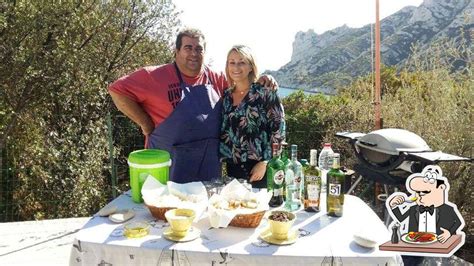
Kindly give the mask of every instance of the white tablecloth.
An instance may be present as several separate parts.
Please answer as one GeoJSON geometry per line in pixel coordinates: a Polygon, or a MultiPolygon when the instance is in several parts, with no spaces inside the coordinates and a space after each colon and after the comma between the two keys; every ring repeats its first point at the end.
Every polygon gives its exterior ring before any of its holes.
{"type": "Polygon", "coordinates": [[[270,245],[260,240],[258,236],[268,226],[265,218],[258,228],[251,229],[230,227],[217,229],[211,228],[208,218],[204,218],[193,225],[201,230],[201,237],[190,242],[182,243],[174,243],[164,238],[162,234],[168,225],[162,221],[156,221],[144,205],[133,203],[128,192],[109,203],[116,205],[120,208],[130,208],[136,211],[135,221],[145,220],[151,223],[152,227],[149,235],[138,239],[128,239],[123,236],[123,224],[114,224],[106,218],[95,216],[77,233],[76,239],[71,251],[70,265],[213,265],[217,264],[240,265],[361,265],[400,265],[402,260],[398,253],[362,248],[353,241],[353,234],[363,228],[370,228],[374,237],[380,245],[390,239],[390,234],[382,222],[372,210],[363,201],[356,197],[346,195],[343,218],[335,218],[327,216],[324,212],[316,213],[308,213],[304,211],[298,211],[294,228],[299,230],[299,237],[295,244],[287,246],[270,245]]]}

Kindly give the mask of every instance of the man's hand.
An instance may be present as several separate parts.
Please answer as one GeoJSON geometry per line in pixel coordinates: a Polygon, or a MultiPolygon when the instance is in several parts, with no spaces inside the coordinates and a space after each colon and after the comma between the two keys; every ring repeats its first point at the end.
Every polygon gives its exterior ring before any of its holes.
{"type": "Polygon", "coordinates": [[[278,86],[278,84],[276,80],[270,75],[261,75],[257,81],[257,83],[258,83],[265,87],[268,87],[274,90],[277,90],[278,86]]]}
{"type": "Polygon", "coordinates": [[[252,168],[252,169],[250,173],[250,182],[253,182],[261,180],[264,176],[266,171],[267,162],[263,161],[262,161],[258,163],[252,168]]]}
{"type": "Polygon", "coordinates": [[[404,203],[405,201],[405,197],[402,195],[398,195],[394,197],[390,200],[389,204],[391,208],[393,208],[404,203]]]}
{"type": "Polygon", "coordinates": [[[451,235],[450,231],[446,229],[441,227],[440,229],[444,232],[438,236],[438,240],[440,243],[444,243],[449,239],[451,235]]]}

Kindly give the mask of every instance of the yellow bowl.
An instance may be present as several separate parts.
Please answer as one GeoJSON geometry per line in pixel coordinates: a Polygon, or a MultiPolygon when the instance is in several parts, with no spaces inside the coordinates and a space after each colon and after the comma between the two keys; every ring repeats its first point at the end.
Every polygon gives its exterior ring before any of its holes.
{"type": "Polygon", "coordinates": [[[127,223],[124,227],[124,235],[128,238],[140,238],[145,236],[149,234],[150,226],[147,222],[143,221],[139,222],[133,222],[127,223]]]}
{"type": "Polygon", "coordinates": [[[288,237],[288,233],[294,222],[296,217],[293,213],[285,211],[273,211],[270,215],[268,220],[269,222],[270,228],[271,234],[272,232],[272,237],[278,240],[286,240],[288,237]],[[289,220],[287,221],[280,221],[272,220],[271,216],[275,214],[276,213],[282,213],[287,216],[289,220]]]}
{"type": "Polygon", "coordinates": [[[195,211],[191,209],[173,209],[166,212],[165,216],[168,222],[169,223],[174,235],[178,237],[185,237],[187,234],[190,228],[195,217],[195,211]]]}

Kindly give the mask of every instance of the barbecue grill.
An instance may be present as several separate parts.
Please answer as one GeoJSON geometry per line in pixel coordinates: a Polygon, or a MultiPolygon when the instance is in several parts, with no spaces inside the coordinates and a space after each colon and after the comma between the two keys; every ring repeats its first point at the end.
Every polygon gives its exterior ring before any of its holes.
{"type": "MultiPolygon", "coordinates": [[[[438,151],[432,151],[426,142],[419,136],[407,130],[392,128],[387,128],[370,132],[366,134],[357,132],[342,132],[336,133],[336,137],[346,138],[353,148],[358,159],[358,163],[354,166],[354,170],[360,175],[379,183],[387,185],[397,185],[404,184],[407,177],[412,173],[421,172],[425,166],[443,161],[472,161],[472,159],[449,154],[438,151]]],[[[350,190],[352,190],[358,182],[357,181],[350,190]]]]}

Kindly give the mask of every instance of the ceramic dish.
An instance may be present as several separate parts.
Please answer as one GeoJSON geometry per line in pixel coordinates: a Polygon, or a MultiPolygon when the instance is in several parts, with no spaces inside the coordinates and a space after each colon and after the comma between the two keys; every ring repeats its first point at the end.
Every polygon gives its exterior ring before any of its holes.
{"type": "Polygon", "coordinates": [[[191,226],[191,227],[186,235],[182,237],[180,236],[176,236],[173,232],[171,228],[167,228],[163,233],[164,238],[176,242],[186,242],[194,240],[200,236],[201,231],[195,227],[193,226],[191,226]]]}
{"type": "Polygon", "coordinates": [[[128,238],[140,238],[145,236],[149,234],[150,229],[150,225],[146,222],[144,221],[140,221],[142,222],[131,222],[124,225],[124,230],[123,234],[128,238]]]}
{"type": "Polygon", "coordinates": [[[290,230],[288,233],[288,238],[283,240],[281,240],[274,238],[270,229],[269,227],[260,234],[260,238],[264,241],[271,244],[278,245],[289,245],[295,243],[298,237],[298,234],[296,230],[290,230]]]}
{"type": "Polygon", "coordinates": [[[377,242],[374,240],[370,239],[366,237],[360,236],[362,235],[355,234],[353,237],[354,241],[359,245],[363,247],[371,249],[377,246],[377,242]]]}

